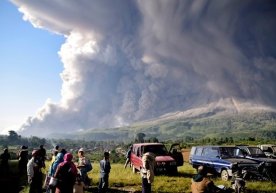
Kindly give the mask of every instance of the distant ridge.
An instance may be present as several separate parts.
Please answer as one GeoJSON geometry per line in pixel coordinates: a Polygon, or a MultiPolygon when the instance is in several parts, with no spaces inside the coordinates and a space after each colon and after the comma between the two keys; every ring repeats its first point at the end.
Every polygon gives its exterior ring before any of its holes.
{"type": "Polygon", "coordinates": [[[145,123],[156,122],[156,123],[160,121],[162,122],[170,120],[173,120],[187,118],[199,118],[215,116],[224,115],[235,115],[247,113],[260,113],[267,112],[276,113],[276,109],[266,106],[258,104],[251,102],[243,102],[233,98],[227,98],[223,99],[220,99],[220,100],[216,102],[212,102],[208,104],[204,105],[200,107],[194,108],[184,111],[179,111],[165,114],[157,118],[142,122],[145,123]]]}
{"type": "Polygon", "coordinates": [[[216,137],[237,137],[239,138],[252,136],[251,137],[276,138],[276,109],[248,101],[243,101],[232,98],[224,98],[224,99],[184,111],[180,111],[168,113],[156,118],[140,122],[135,123],[129,126],[107,129],[92,129],[73,133],[69,135],[60,134],[51,135],[51,137],[62,138],[69,138],[85,140],[93,140],[97,141],[104,140],[112,140],[125,141],[134,139],[135,135],[140,132],[145,133],[148,138],[155,137],[162,140],[174,139],[183,139],[187,137],[198,138],[202,138],[207,137],[211,138],[216,137]]]}

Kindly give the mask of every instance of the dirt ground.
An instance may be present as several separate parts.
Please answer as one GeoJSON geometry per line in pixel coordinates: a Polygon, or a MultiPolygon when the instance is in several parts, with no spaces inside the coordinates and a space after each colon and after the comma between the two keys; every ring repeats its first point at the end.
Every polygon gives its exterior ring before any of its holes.
{"type": "Polygon", "coordinates": [[[182,149],[182,152],[184,159],[185,162],[188,162],[190,153],[190,149],[182,149]]]}

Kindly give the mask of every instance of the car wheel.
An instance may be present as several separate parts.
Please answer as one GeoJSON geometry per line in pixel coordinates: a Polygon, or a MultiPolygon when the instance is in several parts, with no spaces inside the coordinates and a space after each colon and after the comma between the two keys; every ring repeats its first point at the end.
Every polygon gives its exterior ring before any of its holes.
{"type": "Polygon", "coordinates": [[[227,171],[228,170],[222,170],[221,173],[221,179],[224,181],[228,181],[229,177],[229,175],[227,171]]]}

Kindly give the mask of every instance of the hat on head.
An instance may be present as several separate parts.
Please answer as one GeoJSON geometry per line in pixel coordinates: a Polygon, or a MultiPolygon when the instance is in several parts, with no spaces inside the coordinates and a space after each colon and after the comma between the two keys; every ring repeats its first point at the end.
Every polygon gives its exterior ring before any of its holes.
{"type": "Polygon", "coordinates": [[[84,150],[85,149],[81,148],[77,151],[80,152],[84,152],[84,150]]]}

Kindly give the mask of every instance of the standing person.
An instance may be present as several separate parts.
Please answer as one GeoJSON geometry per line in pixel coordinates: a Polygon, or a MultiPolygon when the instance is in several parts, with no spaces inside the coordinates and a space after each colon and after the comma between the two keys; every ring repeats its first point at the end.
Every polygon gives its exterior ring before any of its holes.
{"type": "Polygon", "coordinates": [[[38,150],[39,152],[39,156],[40,158],[44,168],[45,168],[45,164],[46,154],[46,148],[45,150],[44,145],[40,145],[40,149],[38,150]]]}
{"type": "MultiPolygon", "coordinates": [[[[58,153],[55,160],[50,167],[48,172],[48,176],[50,177],[54,177],[55,174],[57,169],[58,165],[64,161],[64,154],[62,153],[58,153]]],[[[46,192],[54,193],[56,188],[54,187],[49,187],[46,183],[47,187],[46,189],[48,190],[46,192]]]]}
{"type": "Polygon", "coordinates": [[[33,150],[32,154],[32,158],[28,161],[27,166],[27,170],[28,182],[30,185],[29,193],[42,193],[42,181],[43,175],[41,170],[42,166],[41,160],[39,155],[39,151],[37,150],[33,150]]]}
{"type": "Polygon", "coordinates": [[[19,151],[18,155],[19,163],[18,161],[19,172],[20,174],[24,174],[26,171],[26,169],[28,161],[28,147],[23,145],[22,147],[21,145],[21,150],[19,151]]]}
{"type": "Polygon", "coordinates": [[[54,177],[58,179],[58,183],[57,184],[55,193],[73,193],[73,187],[75,183],[77,175],[77,169],[74,163],[72,162],[73,156],[71,153],[66,153],[64,156],[64,161],[58,165],[58,167],[54,176],[54,177]]]}
{"type": "Polygon", "coordinates": [[[151,193],[151,184],[153,183],[154,179],[154,175],[155,159],[155,155],[149,151],[142,156],[142,168],[140,172],[142,179],[142,193],[151,193]]]}
{"type": "Polygon", "coordinates": [[[204,192],[213,193],[222,192],[222,190],[218,188],[218,187],[214,185],[213,181],[212,181],[208,178],[207,177],[207,169],[203,166],[199,166],[198,169],[198,173],[193,177],[191,187],[192,193],[206,193],[204,192]]]}
{"type": "MultiPolygon", "coordinates": [[[[126,161],[124,167],[125,169],[129,163],[130,165],[130,160],[132,148],[132,145],[131,145],[128,150],[126,154],[126,161]]],[[[131,168],[131,165],[130,166],[131,168]]]]}
{"type": "Polygon", "coordinates": [[[90,184],[90,179],[88,177],[87,173],[92,170],[93,167],[92,166],[91,162],[85,157],[84,153],[84,149],[82,148],[81,147],[78,151],[78,159],[77,168],[79,169],[82,180],[85,184],[87,186],[91,185],[90,184]]]}
{"type": "Polygon", "coordinates": [[[103,160],[100,161],[100,176],[98,190],[99,188],[99,193],[106,193],[106,192],[108,188],[108,183],[109,175],[111,168],[109,160],[109,154],[108,152],[104,152],[104,156],[103,160]]]}
{"type": "Polygon", "coordinates": [[[54,149],[52,151],[52,155],[51,164],[55,162],[54,161],[56,160],[56,157],[59,152],[59,147],[57,144],[54,149]]]}
{"type": "Polygon", "coordinates": [[[9,172],[9,165],[8,161],[11,159],[10,154],[8,151],[8,148],[5,148],[3,152],[0,156],[1,163],[0,164],[0,168],[1,174],[7,175],[9,172]]]}

